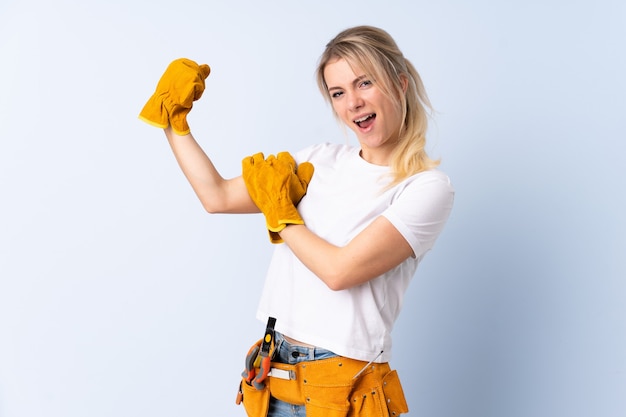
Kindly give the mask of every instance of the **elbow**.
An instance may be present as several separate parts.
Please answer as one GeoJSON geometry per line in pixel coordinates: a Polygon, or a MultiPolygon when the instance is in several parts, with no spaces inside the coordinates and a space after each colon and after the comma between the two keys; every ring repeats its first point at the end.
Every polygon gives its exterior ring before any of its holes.
{"type": "Polygon", "coordinates": [[[209,199],[201,199],[201,203],[203,208],[207,213],[212,214],[223,213],[223,207],[220,206],[215,203],[215,200],[209,199]]]}
{"type": "Polygon", "coordinates": [[[379,276],[383,271],[381,271],[376,268],[360,268],[356,265],[344,262],[338,262],[340,263],[330,265],[320,273],[319,277],[331,291],[340,291],[349,289],[363,284],[379,276]]]}
{"type": "Polygon", "coordinates": [[[349,287],[339,284],[334,284],[336,283],[331,284],[327,283],[328,288],[332,291],[335,292],[336,292],[348,289],[349,287]]]}
{"type": "Polygon", "coordinates": [[[334,281],[324,280],[325,283],[330,290],[334,292],[339,291],[346,289],[345,287],[338,282],[334,281]]]}
{"type": "Polygon", "coordinates": [[[362,277],[359,277],[358,269],[349,260],[350,258],[343,255],[344,254],[339,254],[338,256],[329,258],[319,266],[322,266],[317,271],[318,276],[331,291],[340,291],[352,288],[362,282],[362,277]]]}
{"type": "Polygon", "coordinates": [[[218,209],[217,211],[213,206],[205,204],[203,204],[203,207],[205,211],[209,214],[214,214],[218,213],[218,209]]]}
{"type": "Polygon", "coordinates": [[[322,280],[330,290],[335,292],[345,290],[351,287],[349,276],[337,269],[331,268],[331,270],[325,273],[321,278],[322,280]]]}

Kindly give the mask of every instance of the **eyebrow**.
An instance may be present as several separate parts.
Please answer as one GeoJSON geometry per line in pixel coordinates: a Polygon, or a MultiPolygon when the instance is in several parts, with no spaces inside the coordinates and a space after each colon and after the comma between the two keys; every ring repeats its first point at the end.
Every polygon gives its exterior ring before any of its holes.
{"type": "MultiPolygon", "coordinates": [[[[358,77],[352,81],[352,85],[356,85],[357,84],[364,79],[368,78],[367,77],[365,74],[358,77]]],[[[341,87],[335,86],[337,87],[329,87],[328,89],[329,93],[331,90],[342,89],[342,87],[341,87]]]]}

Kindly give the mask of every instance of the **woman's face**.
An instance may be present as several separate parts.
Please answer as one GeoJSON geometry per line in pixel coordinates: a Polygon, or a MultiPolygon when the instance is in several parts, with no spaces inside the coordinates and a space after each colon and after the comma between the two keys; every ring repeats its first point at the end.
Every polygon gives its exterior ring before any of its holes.
{"type": "Polygon", "coordinates": [[[378,88],[374,80],[367,78],[364,71],[357,67],[352,68],[345,59],[337,59],[325,65],[324,76],[333,108],[341,120],[355,133],[362,148],[362,157],[369,162],[380,165],[388,165],[390,155],[397,144],[397,139],[402,116],[397,105],[378,88]]]}

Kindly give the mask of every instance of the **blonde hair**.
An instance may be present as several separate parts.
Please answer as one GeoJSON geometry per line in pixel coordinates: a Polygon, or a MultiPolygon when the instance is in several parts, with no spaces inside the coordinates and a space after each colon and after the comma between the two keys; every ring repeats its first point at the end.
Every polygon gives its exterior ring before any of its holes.
{"type": "Polygon", "coordinates": [[[327,101],[331,99],[324,76],[324,71],[327,64],[337,59],[345,59],[352,67],[360,67],[367,75],[373,79],[378,88],[396,104],[402,113],[402,122],[399,130],[398,143],[392,155],[390,164],[393,176],[391,186],[414,174],[436,167],[440,162],[429,158],[425,150],[428,115],[427,109],[432,112],[432,107],[428,98],[420,76],[410,61],[405,58],[392,37],[384,30],[369,26],[357,26],[343,31],[327,44],[318,64],[316,75],[318,86],[327,101]]]}

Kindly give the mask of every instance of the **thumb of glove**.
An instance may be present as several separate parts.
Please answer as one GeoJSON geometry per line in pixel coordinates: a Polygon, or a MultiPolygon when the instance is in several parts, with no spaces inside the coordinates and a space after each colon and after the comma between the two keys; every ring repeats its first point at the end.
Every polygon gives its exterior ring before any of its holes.
{"type": "Polygon", "coordinates": [[[206,79],[209,75],[211,71],[210,67],[206,64],[201,64],[199,67],[199,71],[203,79],[206,79]]]}
{"type": "Polygon", "coordinates": [[[297,168],[296,174],[300,181],[306,189],[312,178],[314,171],[314,165],[309,162],[302,162],[297,168]]]}
{"type": "Polygon", "coordinates": [[[291,176],[290,183],[290,196],[294,204],[297,205],[307,192],[309,182],[311,181],[314,171],[313,165],[308,162],[304,162],[299,165],[295,174],[291,176]]]}
{"type": "Polygon", "coordinates": [[[204,81],[209,75],[211,71],[210,67],[206,64],[203,64],[198,67],[198,74],[199,82],[194,90],[194,94],[193,101],[200,99],[205,89],[204,81]]]}

